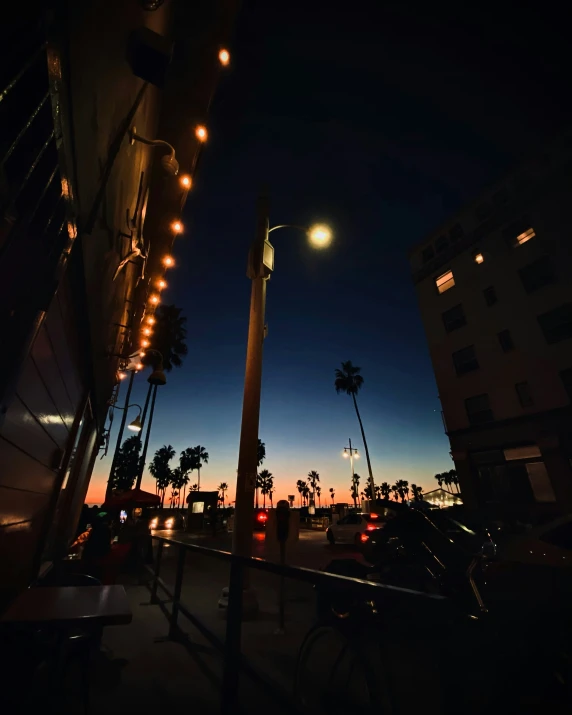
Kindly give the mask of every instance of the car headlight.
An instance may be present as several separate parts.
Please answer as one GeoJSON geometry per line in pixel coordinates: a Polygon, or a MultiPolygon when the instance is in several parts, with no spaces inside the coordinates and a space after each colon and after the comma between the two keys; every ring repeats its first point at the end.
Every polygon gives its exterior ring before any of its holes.
{"type": "Polygon", "coordinates": [[[156,529],[157,527],[158,522],[157,517],[150,522],[150,528],[152,529],[156,529]]]}
{"type": "Polygon", "coordinates": [[[165,523],[165,527],[168,529],[170,529],[173,527],[174,521],[173,519],[168,519],[165,523]]]}

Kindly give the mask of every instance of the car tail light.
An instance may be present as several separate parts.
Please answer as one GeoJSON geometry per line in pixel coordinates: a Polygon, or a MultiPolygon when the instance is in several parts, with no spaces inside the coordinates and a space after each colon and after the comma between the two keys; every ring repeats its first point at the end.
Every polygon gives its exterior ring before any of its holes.
{"type": "Polygon", "coordinates": [[[376,529],[377,527],[372,525],[368,525],[366,528],[367,531],[372,531],[376,529]]]}
{"type": "Polygon", "coordinates": [[[268,517],[266,513],[259,513],[257,519],[261,522],[265,522],[268,518],[268,517]]]}
{"type": "Polygon", "coordinates": [[[369,536],[365,534],[361,534],[360,539],[361,542],[364,543],[368,541],[370,537],[369,536]]]}
{"type": "Polygon", "coordinates": [[[370,515],[369,515],[371,519],[378,519],[379,517],[379,515],[374,513],[370,513],[370,515]]]}

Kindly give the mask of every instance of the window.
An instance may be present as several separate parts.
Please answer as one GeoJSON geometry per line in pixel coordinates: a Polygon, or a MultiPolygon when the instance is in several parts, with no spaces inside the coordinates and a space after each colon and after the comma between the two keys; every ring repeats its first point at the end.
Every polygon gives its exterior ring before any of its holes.
{"type": "Polygon", "coordinates": [[[497,303],[497,296],[494,287],[491,286],[484,289],[483,293],[487,306],[491,306],[497,303]]]}
{"type": "Polygon", "coordinates": [[[506,242],[513,247],[517,247],[525,243],[529,240],[535,237],[535,231],[531,227],[530,220],[525,217],[507,226],[503,231],[503,235],[506,242]]]}
{"type": "Polygon", "coordinates": [[[434,258],[434,250],[432,245],[424,249],[422,253],[422,259],[424,264],[428,262],[434,258]]]}
{"type": "Polygon", "coordinates": [[[462,306],[460,303],[442,314],[442,319],[447,333],[451,332],[466,325],[466,321],[462,306]]]}
{"type": "Polygon", "coordinates": [[[535,233],[534,229],[530,228],[517,235],[516,238],[517,244],[520,245],[535,237],[535,233]]]}
{"type": "Polygon", "coordinates": [[[473,255],[473,257],[474,261],[478,264],[482,264],[484,261],[484,255],[480,252],[478,252],[473,255]]]}
{"type": "Polygon", "coordinates": [[[481,222],[487,219],[491,215],[492,211],[492,207],[488,204],[483,204],[476,208],[476,216],[477,220],[481,222]]]}
{"type": "Polygon", "coordinates": [[[449,245],[448,240],[446,236],[440,236],[436,241],[435,245],[437,253],[439,253],[447,249],[449,245]]]}
{"type": "Polygon", "coordinates": [[[520,403],[522,407],[529,407],[535,405],[530,392],[529,384],[526,382],[516,383],[515,387],[520,403]]]}
{"type": "Polygon", "coordinates": [[[564,386],[569,398],[572,403],[572,368],[568,368],[560,373],[560,376],[564,386]]]}
{"type": "Polygon", "coordinates": [[[459,376],[477,369],[480,367],[475,353],[474,345],[472,345],[453,353],[452,355],[453,361],[457,375],[459,376]]]}
{"type": "Polygon", "coordinates": [[[451,229],[449,235],[451,242],[455,242],[462,238],[464,233],[461,224],[455,224],[451,229]]]}
{"type": "Polygon", "coordinates": [[[534,497],[537,502],[555,502],[556,500],[552,485],[545,466],[544,462],[540,461],[526,464],[526,469],[531,487],[534,497]]]}
{"type": "Polygon", "coordinates": [[[524,288],[527,293],[530,293],[554,282],[555,276],[549,256],[545,256],[519,270],[519,274],[524,288]]]}
{"type": "Polygon", "coordinates": [[[482,394],[477,396],[472,397],[465,400],[465,406],[468,418],[471,425],[477,425],[493,421],[494,417],[490,407],[488,394],[482,394]]]}
{"type": "Polygon", "coordinates": [[[538,316],[537,319],[546,339],[549,344],[555,343],[572,337],[572,303],[567,303],[553,310],[538,316]]]}
{"type": "Polygon", "coordinates": [[[453,287],[455,283],[452,271],[450,270],[435,279],[435,283],[438,291],[441,294],[453,287]]]}
{"type": "Polygon", "coordinates": [[[499,332],[497,336],[499,341],[500,346],[505,353],[510,351],[514,349],[514,344],[512,340],[511,335],[509,330],[504,330],[499,332]]]}

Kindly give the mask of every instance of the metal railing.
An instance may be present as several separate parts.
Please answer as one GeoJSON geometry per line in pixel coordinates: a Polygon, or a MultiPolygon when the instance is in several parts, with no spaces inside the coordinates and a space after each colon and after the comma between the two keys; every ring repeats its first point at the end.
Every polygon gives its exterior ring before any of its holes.
{"type": "Polygon", "coordinates": [[[221,705],[221,714],[226,715],[236,712],[240,674],[244,672],[276,697],[284,696],[279,685],[270,682],[249,663],[242,653],[241,644],[243,612],[243,586],[245,569],[250,569],[317,586],[342,586],[345,593],[362,597],[366,601],[375,600],[391,611],[398,603],[400,612],[410,607],[412,612],[419,612],[421,603],[429,605],[447,601],[444,597],[305,568],[282,565],[257,558],[241,557],[228,552],[156,535],[151,536],[157,547],[153,567],[146,566],[152,577],[148,584],[151,594],[150,603],[159,605],[169,620],[169,639],[180,640],[183,633],[179,625],[180,615],[184,616],[223,656],[223,667],[221,705]],[[230,564],[229,591],[225,638],[224,643],[192,613],[188,605],[182,602],[181,597],[185,573],[186,555],[189,551],[230,564]],[[161,576],[164,545],[178,547],[174,585],[171,589],[161,576]],[[160,588],[172,603],[170,613],[158,595],[160,588]]]}

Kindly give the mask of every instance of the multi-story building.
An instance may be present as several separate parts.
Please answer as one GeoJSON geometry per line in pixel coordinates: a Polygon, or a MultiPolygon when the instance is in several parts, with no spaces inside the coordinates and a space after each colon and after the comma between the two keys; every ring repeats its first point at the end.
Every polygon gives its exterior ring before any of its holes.
{"type": "Polygon", "coordinates": [[[444,422],[465,502],[470,506],[536,517],[572,510],[572,236],[570,226],[570,210],[572,191],[572,135],[568,135],[486,192],[477,202],[465,208],[410,252],[410,262],[442,406],[444,422]]]}
{"type": "Polygon", "coordinates": [[[185,235],[180,216],[206,139],[208,110],[218,78],[230,59],[226,47],[238,8],[235,0],[171,0],[134,0],[130,2],[83,0],[79,2],[23,0],[11,6],[4,23],[0,85],[0,323],[2,337],[0,387],[0,603],[32,580],[45,559],[50,559],[59,543],[64,549],[73,534],[104,433],[109,404],[128,356],[150,342],[148,324],[160,297],[165,272],[176,260],[175,240],[185,235]],[[163,141],[158,146],[134,140],[134,136],[163,141]]]}

